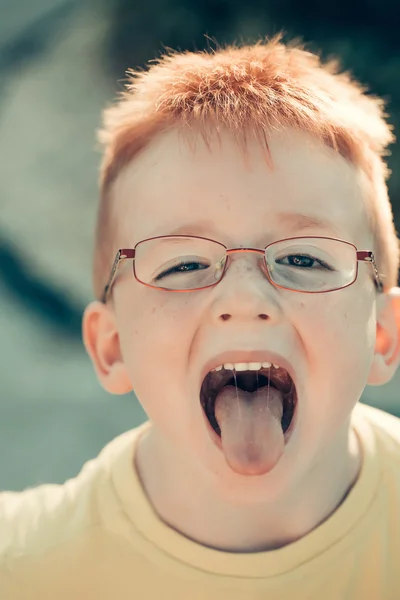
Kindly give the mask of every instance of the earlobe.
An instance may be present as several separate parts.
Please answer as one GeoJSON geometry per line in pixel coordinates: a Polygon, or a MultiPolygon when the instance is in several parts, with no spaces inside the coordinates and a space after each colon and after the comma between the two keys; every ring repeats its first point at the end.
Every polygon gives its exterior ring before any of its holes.
{"type": "Polygon", "coordinates": [[[88,305],[84,312],[82,324],[82,334],[85,347],[91,359],[98,378],[100,383],[105,390],[113,394],[124,394],[132,391],[132,386],[124,363],[121,354],[118,332],[113,311],[110,307],[100,302],[96,301],[88,305]]]}
{"type": "Polygon", "coordinates": [[[400,288],[395,287],[389,290],[378,299],[377,316],[377,326],[375,352],[368,381],[369,385],[382,385],[390,381],[398,367],[400,360],[400,288]]]}

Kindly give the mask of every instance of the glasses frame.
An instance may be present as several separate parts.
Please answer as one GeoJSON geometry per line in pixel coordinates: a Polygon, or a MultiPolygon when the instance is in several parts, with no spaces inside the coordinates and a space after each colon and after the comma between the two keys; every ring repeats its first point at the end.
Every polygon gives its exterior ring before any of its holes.
{"type": "Polygon", "coordinates": [[[116,255],[113,263],[108,281],[104,289],[101,301],[106,304],[106,302],[117,273],[118,268],[122,261],[129,259],[133,259],[133,273],[136,280],[143,285],[158,290],[163,290],[169,292],[181,293],[192,292],[214,287],[220,283],[224,277],[230,263],[230,255],[235,253],[250,252],[262,255],[265,274],[269,282],[276,287],[294,292],[309,294],[327,293],[347,288],[357,280],[358,274],[358,262],[364,262],[369,263],[373,269],[374,281],[379,293],[383,292],[384,287],[378,272],[374,255],[372,251],[359,251],[353,243],[341,239],[324,236],[297,236],[275,241],[267,245],[264,249],[256,248],[229,248],[222,243],[212,239],[201,236],[187,235],[163,235],[149,238],[139,241],[133,249],[119,249],[116,255]],[[298,240],[300,239],[316,239],[337,241],[348,245],[354,248],[356,257],[356,269],[354,278],[350,283],[333,289],[320,291],[307,291],[297,290],[276,284],[271,278],[266,259],[266,251],[270,246],[287,241],[298,240]],[[196,288],[185,290],[175,290],[152,285],[142,281],[138,278],[135,267],[135,260],[136,248],[142,243],[153,240],[167,238],[182,238],[201,239],[212,242],[219,245],[223,248],[227,258],[220,279],[214,283],[196,288]]]}

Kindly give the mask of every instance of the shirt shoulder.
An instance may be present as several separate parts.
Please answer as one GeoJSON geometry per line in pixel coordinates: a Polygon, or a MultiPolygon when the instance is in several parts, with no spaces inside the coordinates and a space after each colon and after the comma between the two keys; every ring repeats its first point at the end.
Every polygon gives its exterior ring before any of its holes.
{"type": "Polygon", "coordinates": [[[359,403],[355,412],[355,422],[361,419],[366,423],[374,439],[374,446],[382,461],[387,466],[391,465],[397,472],[400,480],[400,418],[375,407],[359,403]]]}
{"type": "Polygon", "coordinates": [[[43,554],[77,537],[93,526],[100,525],[108,511],[119,510],[115,505],[116,499],[109,481],[109,464],[121,445],[126,445],[126,438],[133,432],[128,432],[115,439],[103,449],[99,455],[86,463],[78,475],[62,484],[46,484],[19,492],[5,491],[0,493],[0,563],[9,560],[17,559],[24,556],[43,554]]]}

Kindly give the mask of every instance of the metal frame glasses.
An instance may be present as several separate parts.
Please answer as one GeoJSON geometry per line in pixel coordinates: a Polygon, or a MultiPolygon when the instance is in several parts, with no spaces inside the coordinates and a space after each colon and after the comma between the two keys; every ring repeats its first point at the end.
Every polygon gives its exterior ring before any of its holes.
{"type": "Polygon", "coordinates": [[[113,263],[108,281],[104,289],[101,301],[106,304],[106,302],[117,273],[118,268],[122,261],[129,259],[133,259],[133,273],[136,280],[143,285],[154,289],[172,292],[191,292],[209,288],[219,284],[223,278],[228,268],[230,262],[229,258],[232,253],[250,252],[263,255],[264,260],[263,265],[265,274],[270,283],[276,287],[300,293],[326,293],[348,287],[354,283],[358,276],[358,262],[364,262],[369,263],[372,267],[374,279],[378,292],[383,292],[383,284],[378,272],[373,252],[369,251],[359,251],[354,244],[340,239],[323,236],[299,236],[287,238],[270,243],[264,249],[254,248],[229,248],[220,242],[200,236],[184,235],[165,235],[148,238],[137,243],[133,249],[119,249],[116,255],[113,263]],[[266,259],[266,252],[268,248],[282,242],[309,239],[331,240],[343,243],[354,248],[356,260],[356,265],[354,278],[351,282],[333,289],[325,290],[311,291],[299,290],[277,284],[271,277],[268,265],[266,259]],[[201,239],[218,244],[224,249],[226,259],[220,278],[216,281],[208,285],[189,289],[168,289],[161,286],[155,286],[140,280],[137,275],[135,267],[135,257],[137,248],[139,245],[149,241],[173,238],[201,239]]]}

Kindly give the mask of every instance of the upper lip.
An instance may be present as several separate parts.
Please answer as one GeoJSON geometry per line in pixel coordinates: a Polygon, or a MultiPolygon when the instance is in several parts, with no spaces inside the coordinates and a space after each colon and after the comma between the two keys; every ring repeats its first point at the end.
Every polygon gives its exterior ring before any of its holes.
{"type": "Polygon", "coordinates": [[[201,375],[200,386],[201,386],[207,374],[216,367],[228,363],[268,362],[278,365],[286,370],[289,374],[296,386],[296,374],[293,365],[283,356],[275,352],[268,350],[228,350],[216,355],[208,360],[201,370],[201,375]]]}

